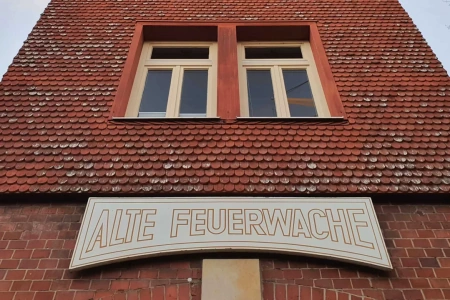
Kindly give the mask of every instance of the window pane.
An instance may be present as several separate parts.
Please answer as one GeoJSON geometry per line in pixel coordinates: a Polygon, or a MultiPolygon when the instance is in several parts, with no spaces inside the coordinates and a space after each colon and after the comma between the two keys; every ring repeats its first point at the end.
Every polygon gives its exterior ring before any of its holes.
{"type": "Polygon", "coordinates": [[[249,113],[250,117],[275,117],[277,116],[274,98],[274,95],[272,83],[270,70],[247,70],[248,100],[249,98],[249,113]]]}
{"type": "Polygon", "coordinates": [[[288,59],[297,58],[302,58],[301,48],[299,47],[245,47],[245,59],[280,59],[284,58],[288,59]]]}
{"type": "Polygon", "coordinates": [[[149,70],[147,75],[143,94],[140,106],[139,113],[138,117],[165,117],[171,80],[172,70],[149,70]]]}
{"type": "Polygon", "coordinates": [[[181,48],[179,47],[153,47],[151,59],[209,59],[209,47],[196,48],[188,47],[181,48]]]}
{"type": "Polygon", "coordinates": [[[180,117],[206,117],[207,96],[208,76],[208,70],[185,70],[184,72],[181,96],[180,111],[180,117]]]}
{"type": "Polygon", "coordinates": [[[306,70],[283,70],[283,76],[289,107],[291,117],[316,117],[318,116],[314,102],[311,89],[308,78],[306,70]]]}

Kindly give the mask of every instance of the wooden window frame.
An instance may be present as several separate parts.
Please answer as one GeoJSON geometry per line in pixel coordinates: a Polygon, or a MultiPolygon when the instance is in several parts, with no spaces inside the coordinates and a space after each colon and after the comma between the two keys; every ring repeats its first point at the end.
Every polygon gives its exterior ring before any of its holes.
{"type": "MultiPolygon", "coordinates": [[[[139,111],[139,107],[141,102],[148,70],[172,70],[172,75],[165,117],[143,117],[146,118],[184,118],[179,115],[184,70],[208,70],[208,79],[206,117],[216,117],[217,113],[216,103],[217,77],[217,43],[211,42],[144,42],[139,63],[131,92],[130,99],[125,113],[125,117],[138,117],[139,111]],[[162,47],[175,48],[184,47],[188,48],[193,47],[208,47],[209,51],[209,59],[151,59],[152,52],[154,47],[162,47]]],[[[196,118],[203,118],[199,116],[193,116],[196,118]]]]}
{"type": "Polygon", "coordinates": [[[309,41],[300,41],[298,42],[244,42],[238,44],[239,75],[240,87],[240,95],[241,103],[240,108],[242,117],[249,117],[249,103],[247,87],[247,70],[270,70],[277,116],[281,118],[291,118],[289,109],[288,100],[284,86],[283,69],[306,70],[312,92],[315,106],[319,118],[328,118],[331,116],[328,108],[311,49],[309,41]],[[300,47],[303,58],[292,59],[245,59],[245,47],[300,47]]]}
{"type": "Polygon", "coordinates": [[[118,120],[124,118],[126,113],[138,67],[144,43],[149,40],[156,41],[184,42],[191,41],[217,42],[217,117],[226,120],[234,120],[241,116],[241,103],[240,98],[238,54],[237,47],[238,42],[247,42],[256,40],[260,42],[269,42],[280,40],[287,42],[294,41],[309,41],[311,49],[322,88],[331,117],[342,119],[346,117],[339,93],[337,88],[325,50],[320,37],[318,28],[315,22],[188,22],[184,21],[174,22],[150,22],[143,20],[138,20],[136,26],[112,106],[110,118],[118,120]]]}

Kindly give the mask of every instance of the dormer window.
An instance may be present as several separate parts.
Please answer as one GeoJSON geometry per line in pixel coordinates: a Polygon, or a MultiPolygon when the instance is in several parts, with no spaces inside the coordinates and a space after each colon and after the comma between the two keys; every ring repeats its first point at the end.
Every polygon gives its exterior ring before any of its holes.
{"type": "Polygon", "coordinates": [[[240,66],[240,80],[241,110],[242,116],[249,117],[329,117],[330,113],[328,109],[309,42],[291,42],[287,43],[277,42],[258,43],[250,42],[238,44],[238,51],[240,66]]]}
{"type": "Polygon", "coordinates": [[[169,43],[145,42],[143,48],[126,113],[126,117],[159,118],[187,118],[216,117],[216,63],[217,52],[215,43],[169,43]]]}

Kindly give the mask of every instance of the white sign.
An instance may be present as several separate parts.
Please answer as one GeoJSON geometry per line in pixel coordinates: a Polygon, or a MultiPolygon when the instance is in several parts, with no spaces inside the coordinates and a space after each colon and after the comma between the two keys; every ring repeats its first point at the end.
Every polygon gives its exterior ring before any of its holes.
{"type": "Polygon", "coordinates": [[[160,255],[200,252],[231,251],[288,253],[346,261],[383,269],[392,269],[383,239],[370,198],[224,198],[90,198],[85,213],[69,269],[79,269],[114,262],[160,255]]]}

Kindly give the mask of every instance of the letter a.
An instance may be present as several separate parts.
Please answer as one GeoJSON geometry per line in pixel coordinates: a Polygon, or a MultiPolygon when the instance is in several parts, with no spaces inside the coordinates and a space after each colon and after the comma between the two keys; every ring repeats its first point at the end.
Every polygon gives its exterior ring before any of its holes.
{"type": "Polygon", "coordinates": [[[101,214],[99,218],[96,226],[89,242],[86,252],[91,252],[98,242],[100,244],[99,247],[102,248],[107,246],[107,237],[108,231],[107,229],[109,217],[109,210],[105,209],[103,209],[101,214]]]}

